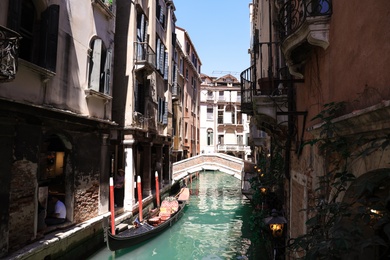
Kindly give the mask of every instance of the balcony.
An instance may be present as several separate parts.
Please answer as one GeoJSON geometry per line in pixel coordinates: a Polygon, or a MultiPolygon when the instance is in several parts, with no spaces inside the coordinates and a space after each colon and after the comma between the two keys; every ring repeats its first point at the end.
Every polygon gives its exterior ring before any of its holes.
{"type": "Polygon", "coordinates": [[[135,70],[138,71],[145,71],[148,75],[155,71],[156,67],[156,55],[149,44],[145,42],[135,42],[134,45],[134,50],[135,70]]]}
{"type": "Polygon", "coordinates": [[[329,45],[329,29],[330,19],[332,12],[332,0],[290,0],[292,1],[287,1],[281,6],[279,6],[278,21],[280,36],[282,43],[282,49],[291,74],[299,78],[303,78],[303,64],[305,63],[308,54],[313,46],[318,46],[326,49],[329,45]]]}
{"type": "Polygon", "coordinates": [[[181,93],[181,87],[176,83],[178,82],[174,82],[172,88],[172,96],[173,100],[177,100],[180,99],[181,93]]]}
{"type": "Polygon", "coordinates": [[[113,10],[113,1],[111,0],[91,0],[92,4],[96,5],[103,13],[107,18],[112,19],[115,17],[113,10]]]}
{"type": "Polygon", "coordinates": [[[138,112],[134,112],[133,115],[133,121],[132,125],[134,128],[147,131],[149,127],[149,120],[152,118],[147,118],[142,114],[138,112]]]}
{"type": "Polygon", "coordinates": [[[294,82],[303,82],[303,79],[294,79],[289,73],[288,69],[284,63],[282,50],[279,42],[258,42],[253,47],[256,63],[246,70],[241,73],[241,112],[254,116],[259,123],[266,129],[273,130],[274,126],[286,123],[287,119],[285,114],[288,110],[288,103],[292,101],[288,99],[288,91],[291,89],[294,82]]]}
{"type": "Polygon", "coordinates": [[[219,144],[217,147],[217,152],[239,152],[250,151],[250,147],[242,144],[219,144]]]}
{"type": "Polygon", "coordinates": [[[266,121],[273,121],[277,122],[276,117],[277,112],[285,111],[287,108],[287,89],[284,84],[290,81],[284,80],[276,76],[266,77],[256,80],[256,71],[255,73],[256,66],[252,66],[242,73],[241,74],[241,112],[254,116],[261,116],[266,121]]]}

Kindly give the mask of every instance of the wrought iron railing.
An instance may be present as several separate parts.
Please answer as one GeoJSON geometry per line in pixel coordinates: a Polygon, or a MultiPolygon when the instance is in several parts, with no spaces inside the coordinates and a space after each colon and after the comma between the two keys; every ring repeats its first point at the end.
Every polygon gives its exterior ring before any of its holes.
{"type": "Polygon", "coordinates": [[[249,114],[253,113],[253,96],[274,96],[285,95],[287,90],[286,86],[284,86],[284,82],[290,77],[286,66],[283,60],[283,53],[282,55],[279,42],[259,42],[254,47],[256,58],[256,63],[246,70],[241,73],[241,109],[243,113],[249,114]]]}
{"type": "Polygon", "coordinates": [[[149,44],[145,42],[135,42],[135,61],[136,65],[143,64],[148,64],[154,68],[156,68],[156,55],[149,44]]]}
{"type": "Polygon", "coordinates": [[[177,82],[174,82],[172,86],[172,94],[175,98],[179,98],[181,95],[181,88],[178,84],[177,82]]]}
{"type": "Polygon", "coordinates": [[[255,88],[255,68],[257,68],[253,65],[247,69],[240,74],[241,82],[241,112],[249,114],[253,114],[253,103],[252,105],[253,97],[253,91],[255,88]]]}
{"type": "Polygon", "coordinates": [[[308,17],[329,16],[332,14],[332,0],[287,0],[280,8],[278,14],[278,18],[280,37],[282,41],[288,36],[295,32],[306,21],[308,17]]]}
{"type": "Polygon", "coordinates": [[[138,112],[134,112],[133,115],[133,127],[140,129],[147,130],[148,130],[149,124],[149,122],[150,118],[147,118],[142,114],[138,112]]]}
{"type": "Polygon", "coordinates": [[[225,151],[223,152],[232,151],[245,151],[249,149],[250,149],[250,147],[246,145],[240,144],[219,144],[217,147],[218,152],[220,152],[225,151]]]}
{"type": "Polygon", "coordinates": [[[0,26],[0,82],[6,82],[10,81],[14,79],[17,71],[18,64],[19,46],[21,38],[19,34],[7,28],[0,26]]]}

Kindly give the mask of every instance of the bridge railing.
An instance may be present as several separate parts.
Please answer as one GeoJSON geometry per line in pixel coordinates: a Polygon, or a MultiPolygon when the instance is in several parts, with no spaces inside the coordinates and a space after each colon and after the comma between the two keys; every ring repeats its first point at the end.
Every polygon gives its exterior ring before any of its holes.
{"type": "Polygon", "coordinates": [[[199,155],[177,162],[173,163],[173,180],[175,181],[180,179],[192,173],[201,171],[206,170],[217,170],[228,173],[241,180],[244,164],[243,160],[232,156],[220,153],[215,153],[211,154],[203,154],[199,155]]]}

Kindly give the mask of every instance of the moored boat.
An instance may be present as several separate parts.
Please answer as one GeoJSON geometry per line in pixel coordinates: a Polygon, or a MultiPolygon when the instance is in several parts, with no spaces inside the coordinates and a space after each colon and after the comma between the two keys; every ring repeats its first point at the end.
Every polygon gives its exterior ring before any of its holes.
{"type": "Polygon", "coordinates": [[[181,218],[183,214],[189,198],[189,188],[182,188],[180,192],[174,197],[169,197],[165,198],[160,207],[152,214],[147,218],[141,222],[137,220],[131,225],[121,224],[117,234],[112,234],[107,224],[105,226],[104,231],[108,249],[114,251],[130,247],[152,238],[171,226],[181,218]]]}

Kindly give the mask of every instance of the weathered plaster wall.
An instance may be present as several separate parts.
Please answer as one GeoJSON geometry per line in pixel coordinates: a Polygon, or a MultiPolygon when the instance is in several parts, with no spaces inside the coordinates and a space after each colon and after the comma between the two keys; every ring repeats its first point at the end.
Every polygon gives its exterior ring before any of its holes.
{"type": "Polygon", "coordinates": [[[91,134],[78,134],[75,138],[74,173],[74,222],[77,223],[87,220],[98,215],[99,211],[99,192],[100,176],[101,172],[100,167],[101,156],[100,152],[101,146],[101,142],[98,135],[90,133],[91,134]]]}
{"type": "Polygon", "coordinates": [[[38,148],[37,142],[40,140],[40,128],[34,125],[21,123],[16,128],[14,143],[14,150],[12,168],[9,173],[11,177],[9,213],[9,247],[11,250],[18,247],[35,238],[36,233],[35,228],[35,218],[37,206],[36,201],[37,180],[38,158],[37,160],[38,148]]]}

